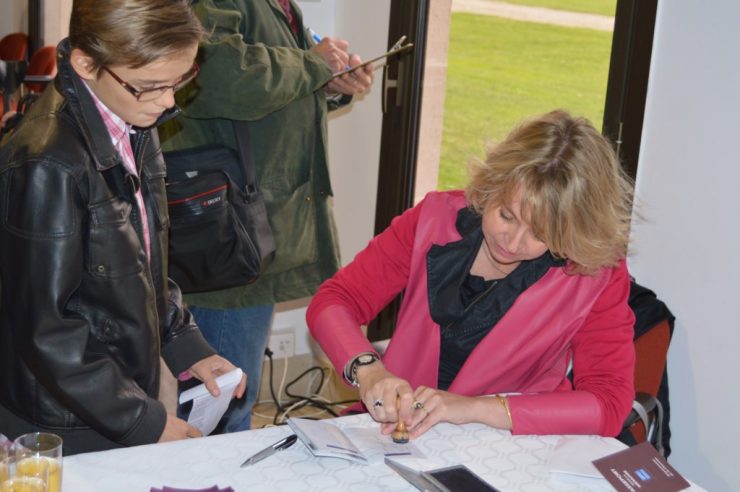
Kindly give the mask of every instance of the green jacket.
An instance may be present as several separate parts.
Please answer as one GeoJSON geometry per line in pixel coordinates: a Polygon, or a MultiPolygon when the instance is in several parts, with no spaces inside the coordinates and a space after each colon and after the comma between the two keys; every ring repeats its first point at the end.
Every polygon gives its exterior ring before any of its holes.
{"type": "Polygon", "coordinates": [[[274,257],[256,282],[246,286],[186,296],[187,303],[210,308],[232,308],[274,303],[312,295],[320,284],[339,268],[339,250],[332,210],[332,194],[327,165],[327,112],[329,108],[323,87],[331,77],[331,71],[320,56],[306,50],[314,43],[306,36],[299,9],[293,4],[300,30],[298,40],[293,34],[277,0],[200,0],[194,3],[195,11],[211,35],[201,46],[199,54],[200,74],[195,84],[178,94],[178,103],[183,107],[183,114],[159,130],[164,152],[215,143],[237,148],[231,120],[249,121],[257,179],[264,196],[277,247],[274,257]]]}

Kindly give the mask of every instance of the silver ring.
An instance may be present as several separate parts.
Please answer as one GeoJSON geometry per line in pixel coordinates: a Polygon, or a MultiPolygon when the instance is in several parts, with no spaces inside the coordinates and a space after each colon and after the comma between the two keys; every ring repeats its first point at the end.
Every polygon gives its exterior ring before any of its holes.
{"type": "Polygon", "coordinates": [[[425,410],[425,408],[422,402],[418,401],[415,401],[413,404],[414,409],[421,410],[425,410]]]}
{"type": "Polygon", "coordinates": [[[381,399],[375,399],[373,402],[373,407],[382,407],[383,405],[383,400],[381,399]]]}

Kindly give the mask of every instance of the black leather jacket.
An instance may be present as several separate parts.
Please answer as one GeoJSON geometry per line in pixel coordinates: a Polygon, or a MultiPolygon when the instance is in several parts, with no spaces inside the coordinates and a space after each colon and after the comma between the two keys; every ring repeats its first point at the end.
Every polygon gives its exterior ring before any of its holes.
{"type": "Polygon", "coordinates": [[[166,277],[168,221],[165,192],[165,170],[156,130],[140,129],[131,137],[140,179],[126,171],[90,95],[68,63],[68,46],[64,40],[58,48],[59,74],[54,83],[33,106],[13,135],[0,147],[0,267],[2,294],[0,309],[0,405],[40,429],[71,431],[90,428],[124,446],[156,442],[164,429],[166,418],[164,406],[157,400],[159,388],[159,360],[160,352],[175,375],[215,352],[207,345],[187,310],[182,308],[180,289],[166,277]],[[141,185],[150,229],[151,255],[149,262],[144,249],[140,216],[132,191],[141,185]]]}

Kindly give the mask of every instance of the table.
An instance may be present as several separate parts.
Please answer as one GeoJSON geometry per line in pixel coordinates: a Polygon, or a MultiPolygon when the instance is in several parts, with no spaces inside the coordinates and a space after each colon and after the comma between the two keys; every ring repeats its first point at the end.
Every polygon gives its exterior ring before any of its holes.
{"type": "MultiPolygon", "coordinates": [[[[215,485],[233,487],[235,491],[323,491],[414,491],[413,487],[379,460],[368,466],[354,464],[342,459],[313,457],[300,441],[290,448],[247,468],[238,467],[246,458],[268,445],[291,433],[287,425],[224,435],[77,455],[64,458],[63,487],[64,492],[138,492],[149,492],[151,486],[162,487],[205,488],[215,485]]],[[[549,466],[561,436],[511,436],[509,432],[497,430],[481,424],[439,424],[413,442],[430,460],[449,465],[463,463],[503,492],[515,491],[524,492],[555,491],[573,492],[605,490],[559,480],[549,474],[549,466]]],[[[378,428],[366,413],[333,419],[332,423],[342,428],[353,427],[378,428]]],[[[614,439],[589,436],[586,438],[610,442],[614,439]]]]}

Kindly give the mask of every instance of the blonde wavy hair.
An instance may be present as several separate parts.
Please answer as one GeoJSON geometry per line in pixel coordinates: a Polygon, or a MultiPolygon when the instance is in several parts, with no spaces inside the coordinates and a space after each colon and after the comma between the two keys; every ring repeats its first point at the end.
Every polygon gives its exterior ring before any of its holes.
{"type": "Polygon", "coordinates": [[[610,143],[587,119],[573,116],[561,109],[522,122],[501,142],[488,149],[485,161],[472,161],[469,172],[470,177],[465,193],[470,207],[480,215],[491,207],[511,204],[515,195],[521,190],[520,205],[523,216],[531,226],[534,234],[543,240],[552,254],[568,261],[567,272],[574,274],[593,274],[602,267],[614,266],[626,255],[629,239],[629,229],[632,206],[633,188],[631,180],[626,176],[610,143]]]}

